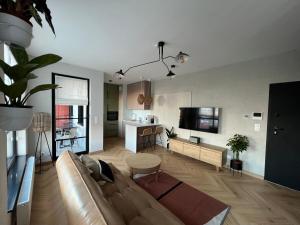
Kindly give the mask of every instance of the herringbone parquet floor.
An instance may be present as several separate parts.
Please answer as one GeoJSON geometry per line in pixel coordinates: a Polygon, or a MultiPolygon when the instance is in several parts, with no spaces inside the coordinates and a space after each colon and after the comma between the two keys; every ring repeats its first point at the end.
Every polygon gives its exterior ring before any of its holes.
{"type": "MultiPolygon", "coordinates": [[[[153,153],[159,155],[162,159],[162,169],[168,173],[198,189],[231,206],[231,210],[225,222],[226,225],[300,225],[300,192],[294,191],[271,184],[265,181],[254,178],[246,175],[241,176],[233,176],[226,170],[217,173],[214,167],[190,158],[171,153],[161,148],[157,148],[153,153]]],[[[68,225],[61,198],[55,169],[51,168],[42,175],[36,175],[35,186],[33,200],[31,225],[68,225]]],[[[91,156],[95,158],[100,158],[106,161],[111,162],[125,174],[129,176],[129,171],[125,162],[126,158],[131,152],[124,150],[124,145],[121,139],[114,138],[106,140],[105,151],[91,156]]]]}

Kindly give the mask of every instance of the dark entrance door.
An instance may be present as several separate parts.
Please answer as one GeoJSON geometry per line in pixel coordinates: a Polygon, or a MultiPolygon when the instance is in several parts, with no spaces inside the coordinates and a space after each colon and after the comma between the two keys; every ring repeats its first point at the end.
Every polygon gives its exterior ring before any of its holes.
{"type": "Polygon", "coordinates": [[[266,160],[265,171],[265,179],[272,182],[294,189],[300,190],[300,82],[288,82],[290,83],[271,84],[269,94],[269,107],[268,120],[267,143],[266,160]]]}

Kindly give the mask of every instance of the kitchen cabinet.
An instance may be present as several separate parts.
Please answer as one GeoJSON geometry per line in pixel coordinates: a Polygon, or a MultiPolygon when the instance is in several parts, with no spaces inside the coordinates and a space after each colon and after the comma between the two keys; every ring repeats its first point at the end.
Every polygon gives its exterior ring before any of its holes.
{"type": "Polygon", "coordinates": [[[151,97],[151,82],[149,81],[141,81],[143,82],[138,82],[130,84],[127,85],[127,109],[134,110],[149,110],[151,107],[151,105],[141,104],[139,104],[137,100],[139,95],[139,94],[143,94],[146,97],[151,97]]]}
{"type": "Polygon", "coordinates": [[[118,111],[119,103],[119,86],[117,85],[106,84],[107,86],[107,111],[118,111]]]}

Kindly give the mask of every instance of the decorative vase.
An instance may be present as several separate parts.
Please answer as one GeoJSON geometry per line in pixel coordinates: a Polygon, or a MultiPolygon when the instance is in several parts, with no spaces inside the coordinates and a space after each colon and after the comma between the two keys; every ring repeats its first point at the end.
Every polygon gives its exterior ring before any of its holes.
{"type": "Polygon", "coordinates": [[[16,16],[6,13],[0,12],[0,41],[5,42],[10,44],[11,43],[16,44],[23,47],[28,47],[30,44],[33,36],[32,33],[32,25],[29,23],[21,19],[16,16]]]}
{"type": "Polygon", "coordinates": [[[0,129],[4,130],[5,131],[12,131],[23,130],[29,127],[32,121],[33,115],[33,110],[32,106],[14,107],[2,104],[0,104],[0,129]]]}

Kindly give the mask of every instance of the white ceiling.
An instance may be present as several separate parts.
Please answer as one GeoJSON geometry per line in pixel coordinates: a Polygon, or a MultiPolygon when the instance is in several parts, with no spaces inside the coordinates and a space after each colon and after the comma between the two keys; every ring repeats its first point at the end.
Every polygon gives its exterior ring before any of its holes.
{"type": "MultiPolygon", "coordinates": [[[[64,62],[104,71],[109,74],[113,74],[120,69],[125,69],[130,66],[148,61],[157,59],[158,51],[154,44],[161,40],[166,40],[165,55],[175,55],[180,51],[187,52],[191,57],[187,64],[180,65],[174,70],[176,74],[180,75],[238,62],[300,48],[300,0],[294,0],[143,0],[48,0],[48,5],[52,12],[53,20],[57,35],[53,36],[48,26],[44,21],[44,29],[39,28],[35,23],[34,30],[34,38],[28,53],[35,55],[52,52],[62,56],[64,62]]],[[[124,82],[138,81],[141,76],[147,79],[158,79],[165,78],[167,71],[161,64],[155,64],[132,70],[127,73],[124,82]]],[[[173,64],[175,60],[169,60],[167,64],[173,64]]]]}

